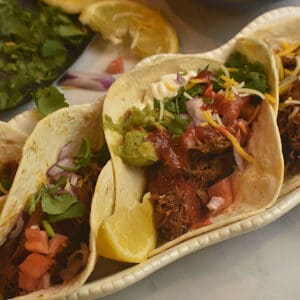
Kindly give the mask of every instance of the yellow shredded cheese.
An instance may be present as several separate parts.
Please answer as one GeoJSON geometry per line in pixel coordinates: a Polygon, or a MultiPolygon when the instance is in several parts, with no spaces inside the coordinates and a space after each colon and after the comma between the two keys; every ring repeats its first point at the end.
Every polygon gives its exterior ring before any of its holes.
{"type": "Polygon", "coordinates": [[[0,182],[0,190],[3,194],[7,195],[5,194],[8,194],[8,192],[0,182]]]}
{"type": "Polygon", "coordinates": [[[275,97],[267,93],[264,94],[266,100],[271,104],[275,104],[276,102],[276,101],[275,97]]]}
{"type": "Polygon", "coordinates": [[[284,68],[284,77],[287,77],[293,74],[293,71],[290,70],[286,68],[284,68]]]}
{"type": "Polygon", "coordinates": [[[300,42],[296,42],[298,43],[292,44],[284,43],[284,49],[277,54],[277,55],[281,56],[284,56],[288,54],[296,51],[300,46],[300,42]]]}
{"type": "Polygon", "coordinates": [[[254,112],[248,121],[248,124],[251,124],[255,119],[258,114],[260,109],[260,105],[257,105],[254,112]]]}
{"type": "Polygon", "coordinates": [[[209,125],[208,122],[201,122],[200,125],[201,127],[205,127],[209,125]]]}
{"type": "Polygon", "coordinates": [[[225,88],[233,86],[238,86],[236,85],[240,84],[233,79],[225,76],[226,75],[221,75],[221,77],[220,78],[225,82],[222,84],[224,88],[225,88]]]}
{"type": "Polygon", "coordinates": [[[165,83],[165,85],[167,88],[168,89],[171,91],[172,91],[176,92],[177,90],[177,88],[173,86],[168,83],[165,83]]]}
{"type": "Polygon", "coordinates": [[[249,162],[253,162],[254,160],[254,158],[243,149],[240,145],[235,137],[223,126],[221,126],[215,122],[212,118],[211,113],[210,111],[204,111],[203,113],[204,117],[206,120],[210,125],[218,130],[225,136],[230,140],[233,146],[240,155],[249,162]]]}
{"type": "Polygon", "coordinates": [[[188,83],[184,86],[185,91],[186,91],[195,86],[196,84],[201,83],[205,83],[208,81],[200,79],[195,78],[197,79],[190,79],[188,83]]]}
{"type": "Polygon", "coordinates": [[[230,72],[236,72],[240,70],[238,68],[230,67],[226,67],[226,69],[230,72]]]}
{"type": "Polygon", "coordinates": [[[282,81],[284,78],[284,70],[281,58],[279,55],[276,55],[276,58],[278,69],[279,80],[282,81]]]}
{"type": "Polygon", "coordinates": [[[82,187],[83,185],[83,181],[84,180],[80,179],[78,181],[78,187],[82,187]]]}
{"type": "Polygon", "coordinates": [[[295,80],[288,80],[287,82],[283,82],[283,83],[279,85],[279,94],[281,95],[288,91],[289,89],[292,85],[294,81],[295,80]]]}

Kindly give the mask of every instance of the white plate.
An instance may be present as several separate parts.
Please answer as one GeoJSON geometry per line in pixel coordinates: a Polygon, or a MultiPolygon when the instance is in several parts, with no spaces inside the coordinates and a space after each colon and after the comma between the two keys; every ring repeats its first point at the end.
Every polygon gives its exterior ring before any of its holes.
{"type": "MultiPolygon", "coordinates": [[[[114,264],[104,260],[100,259],[98,264],[88,283],[64,299],[95,299],[118,291],[144,278],[157,270],[186,255],[235,236],[260,228],[276,220],[300,203],[300,188],[283,197],[279,198],[276,204],[271,208],[262,213],[234,223],[191,239],[180,244],[162,253],[147,260],[146,262],[129,267],[125,264],[114,264]],[[112,275],[103,274],[103,268],[109,265],[112,270],[122,270],[112,275]]],[[[202,53],[201,56],[212,58],[224,59],[231,50],[237,38],[248,35],[262,27],[283,17],[294,15],[300,15],[300,7],[286,7],[271,11],[260,16],[243,29],[232,39],[221,47],[209,52],[202,53]]],[[[16,126],[22,124],[26,124],[26,112],[9,121],[16,126]]],[[[90,56],[85,56],[90,60],[81,59],[73,68],[83,70],[80,67],[91,65],[90,56]]],[[[93,95],[89,98],[81,99],[79,94],[77,102],[84,103],[94,101],[94,97],[99,95],[93,95]]],[[[157,58],[156,56],[145,59],[138,64],[137,67],[150,62],[157,58]]],[[[29,124],[27,128],[33,125],[29,124]]]]}

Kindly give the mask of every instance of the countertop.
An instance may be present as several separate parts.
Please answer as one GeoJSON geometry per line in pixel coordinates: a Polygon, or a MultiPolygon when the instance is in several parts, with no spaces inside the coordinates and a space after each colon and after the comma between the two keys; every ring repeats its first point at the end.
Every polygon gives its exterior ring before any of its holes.
{"type": "MultiPolygon", "coordinates": [[[[143,280],[115,294],[102,298],[104,300],[130,300],[134,299],[157,300],[171,299],[176,300],[187,299],[192,300],[207,299],[212,300],[225,299],[234,300],[273,299],[282,299],[295,300],[300,298],[300,262],[299,258],[300,248],[300,207],[298,206],[275,222],[263,228],[206,248],[182,258],[147,277],[143,280]]],[[[285,6],[300,6],[300,0],[288,1],[255,1],[256,4],[246,5],[239,9],[233,5],[220,7],[212,4],[217,1],[177,0],[149,0],[152,6],[163,10],[179,32],[180,50],[184,53],[198,53],[211,50],[220,46],[225,43],[257,16],[269,10],[285,6]]],[[[7,120],[19,112],[32,107],[32,103],[27,103],[16,110],[0,114],[0,120],[7,120]]]]}

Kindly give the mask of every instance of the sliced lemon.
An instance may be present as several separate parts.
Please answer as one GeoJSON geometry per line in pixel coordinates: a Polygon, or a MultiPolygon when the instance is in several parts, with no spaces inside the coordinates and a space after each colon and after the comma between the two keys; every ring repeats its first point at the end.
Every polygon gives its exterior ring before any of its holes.
{"type": "Polygon", "coordinates": [[[178,52],[178,39],[176,31],[169,22],[164,19],[158,11],[153,10],[138,2],[130,0],[102,0],[87,6],[82,12],[80,16],[80,21],[84,24],[88,25],[95,31],[99,32],[107,39],[117,44],[126,41],[130,40],[130,46],[134,53],[140,57],[144,57],[159,53],[174,53],[178,52]]]}
{"type": "Polygon", "coordinates": [[[44,0],[42,1],[51,6],[53,6],[61,8],[64,12],[72,14],[77,14],[81,12],[85,6],[94,2],[100,1],[98,0],[62,0],[64,1],[58,0],[44,0]]]}
{"type": "Polygon", "coordinates": [[[122,207],[111,216],[105,219],[101,226],[99,228],[97,238],[97,251],[100,257],[101,256],[120,261],[138,263],[146,260],[149,252],[155,248],[156,244],[157,236],[154,224],[153,213],[153,208],[151,203],[149,197],[144,197],[143,203],[139,203],[133,208],[122,207]]]}

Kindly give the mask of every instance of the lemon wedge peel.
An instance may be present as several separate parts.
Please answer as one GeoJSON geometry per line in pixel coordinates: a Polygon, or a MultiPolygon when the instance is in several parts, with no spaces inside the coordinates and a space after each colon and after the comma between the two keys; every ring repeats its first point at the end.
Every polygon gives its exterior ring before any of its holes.
{"type": "Polygon", "coordinates": [[[97,251],[98,255],[115,260],[133,263],[139,263],[146,260],[149,252],[155,248],[157,240],[157,235],[154,223],[153,208],[148,194],[144,198],[143,203],[138,203],[134,208],[122,207],[111,216],[105,219],[99,228],[97,238],[97,251]]]}

